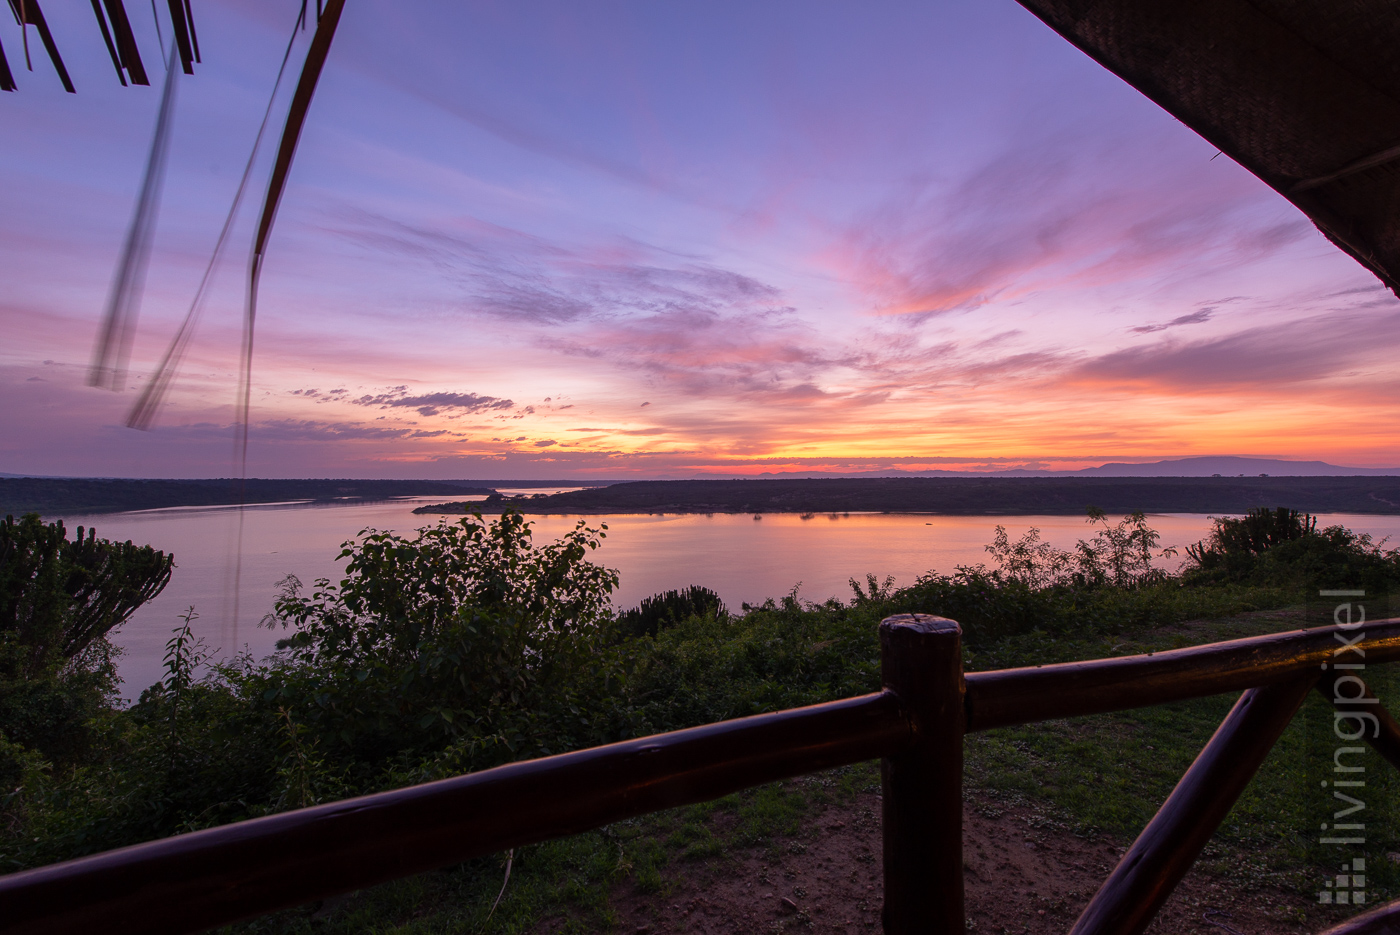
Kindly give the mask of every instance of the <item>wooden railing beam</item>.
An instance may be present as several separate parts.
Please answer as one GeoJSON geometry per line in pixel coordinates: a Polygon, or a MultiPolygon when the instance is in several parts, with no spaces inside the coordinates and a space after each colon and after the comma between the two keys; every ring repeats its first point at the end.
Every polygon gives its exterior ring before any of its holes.
{"type": "MultiPolygon", "coordinates": [[[[1319,670],[1339,646],[1339,637],[1354,638],[1356,631],[1331,626],[1261,636],[1142,655],[966,674],[968,732],[1041,721],[1117,711],[1236,691],[1286,680],[1291,676],[1319,670]]],[[[1365,627],[1367,660],[1371,665],[1400,659],[1400,618],[1368,622],[1365,627]]]]}
{"type": "Polygon", "coordinates": [[[1192,865],[1296,713],[1315,681],[1314,674],[1282,683],[1249,690],[1242,695],[1200,754],[1080,916],[1069,935],[1140,935],[1192,865]]]}
{"type": "Polygon", "coordinates": [[[1356,916],[1326,930],[1318,935],[1393,935],[1400,930],[1400,900],[1396,900],[1356,916]]]}
{"type": "Polygon", "coordinates": [[[885,692],[746,718],[494,768],[469,775],[208,829],[0,877],[0,926],[6,934],[53,933],[121,935],[191,933],[483,855],[578,832],[658,810],[712,799],[758,784],[885,756],[912,742],[911,726],[892,693],[885,692]]]}

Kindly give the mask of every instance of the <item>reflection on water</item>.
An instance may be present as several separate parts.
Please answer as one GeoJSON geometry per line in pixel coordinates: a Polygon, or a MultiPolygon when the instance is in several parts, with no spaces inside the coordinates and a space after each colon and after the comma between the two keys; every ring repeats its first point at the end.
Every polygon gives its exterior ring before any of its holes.
{"type": "MultiPolygon", "coordinates": [[[[1091,532],[1082,518],[1059,516],[951,516],[819,513],[807,514],[624,515],[586,518],[590,525],[608,524],[607,539],[591,559],[620,570],[621,582],[614,601],[625,608],[658,591],[700,584],[716,590],[732,610],[790,592],[795,586],[804,600],[850,597],[847,579],[873,573],[905,585],[927,571],[952,572],[957,565],[982,562],[996,523],[1005,524],[1013,538],[1033,525],[1055,546],[1066,549],[1091,532]]],[[[279,580],[292,573],[308,584],[317,577],[337,577],[339,545],[367,527],[407,532],[433,522],[437,517],[412,514],[413,507],[444,498],[430,497],[356,505],[296,503],[248,507],[242,514],[242,555],[237,620],[233,620],[233,587],[240,518],[237,509],[185,509],[64,518],[68,527],[95,526],[100,537],[148,544],[174,554],[177,566],[169,587],[118,631],[116,641],[126,651],[119,665],[129,698],[160,677],[160,661],[177,614],[193,604],[201,619],[194,626],[211,647],[229,655],[246,647],[259,657],[270,652],[280,634],[256,625],[271,609],[279,580]]],[[[1210,527],[1207,515],[1161,514],[1148,518],[1166,546],[1182,547],[1201,538],[1210,527]]],[[[1332,515],[1321,517],[1321,525],[1343,524],[1380,537],[1400,535],[1400,516],[1332,515]]],[[[550,541],[573,527],[577,517],[532,517],[537,542],[550,541]]]]}

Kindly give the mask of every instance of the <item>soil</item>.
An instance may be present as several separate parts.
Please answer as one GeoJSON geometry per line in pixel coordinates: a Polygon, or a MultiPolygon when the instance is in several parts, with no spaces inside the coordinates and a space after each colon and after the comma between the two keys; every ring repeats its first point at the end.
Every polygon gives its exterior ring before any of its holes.
{"type": "MultiPolygon", "coordinates": [[[[814,826],[803,838],[730,853],[712,860],[672,863],[660,892],[643,892],[631,881],[619,885],[611,898],[617,921],[612,931],[626,935],[660,935],[664,933],[864,933],[880,931],[882,896],[879,795],[867,793],[814,812],[814,826]]],[[[1066,933],[1124,852],[1123,844],[1101,835],[1085,839],[1032,806],[972,796],[965,807],[964,851],[968,931],[984,933],[1066,933]]],[[[1296,935],[1326,927],[1307,894],[1260,890],[1197,870],[1185,878],[1147,931],[1153,933],[1209,933],[1217,935],[1296,935]]],[[[545,920],[535,931],[541,935],[560,931],[562,919],[545,920]]]]}

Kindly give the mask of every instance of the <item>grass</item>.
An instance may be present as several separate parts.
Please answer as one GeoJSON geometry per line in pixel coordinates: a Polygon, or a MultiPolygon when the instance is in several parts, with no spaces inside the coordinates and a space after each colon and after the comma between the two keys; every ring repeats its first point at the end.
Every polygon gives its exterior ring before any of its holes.
{"type": "MultiPolygon", "coordinates": [[[[489,858],[367,890],[319,919],[310,906],[237,927],[239,931],[293,933],[513,933],[543,930],[565,933],[609,931],[616,921],[609,897],[624,882],[664,899],[680,873],[722,873],[728,864],[756,847],[774,857],[813,833],[806,819],[817,807],[878,788],[878,764],[868,763],[753,789],[712,802],[625,821],[597,831],[522,849],[516,853],[509,885],[494,914],[489,914],[504,875],[504,856],[489,858]]],[[[1084,836],[1106,834],[1124,843],[1137,836],[1235,702],[1232,694],[1097,716],[1045,722],[969,735],[966,744],[966,784],[977,809],[1001,799],[1032,804],[1052,826],[1084,836]]],[[[1334,807],[1317,778],[1331,775],[1331,709],[1315,692],[1284,734],[1206,850],[1199,866],[1269,900],[1273,891],[1311,895],[1350,853],[1315,844],[1319,825],[1334,807]]],[[[969,671],[1153,651],[1297,628],[1311,619],[1303,607],[1113,634],[1058,637],[1038,632],[1007,638],[967,655],[969,671]]],[[[1372,752],[1366,754],[1368,888],[1376,902],[1400,896],[1400,866],[1384,857],[1400,848],[1390,804],[1400,792],[1400,778],[1372,752]]],[[[1391,697],[1392,676],[1376,686],[1381,697],[1391,697]]]]}
{"type": "MultiPolygon", "coordinates": [[[[967,740],[967,782],[973,788],[1045,801],[1071,819],[1077,834],[1104,832],[1126,842],[1140,832],[1228,712],[1236,696],[1224,695],[1104,715],[1040,723],[970,735],[967,740]]],[[[1253,889],[1313,893],[1322,888],[1323,874],[1338,874],[1340,863],[1363,853],[1368,859],[1368,890],[1374,903],[1400,897],[1400,867],[1385,855],[1400,852],[1400,836],[1392,805],[1400,793],[1400,775],[1368,748],[1365,758],[1366,845],[1363,849],[1318,845],[1320,827],[1336,806],[1320,782],[1332,776],[1332,753],[1340,743],[1332,734],[1331,706],[1314,692],[1279,740],[1203,854],[1200,867],[1253,889]]],[[[997,649],[997,666],[1152,651],[1297,628],[1309,619],[1298,609],[1286,612],[1262,613],[1186,627],[1166,627],[1064,647],[1033,635],[1004,641],[997,649]]],[[[1389,673],[1367,678],[1381,698],[1395,698],[1396,675],[1389,673]]]]}
{"type": "Polygon", "coordinates": [[[670,895],[679,868],[720,874],[737,853],[757,848],[774,857],[803,845],[802,840],[817,834],[804,820],[812,810],[828,803],[849,801],[857,792],[878,790],[879,775],[876,763],[865,763],[747,790],[709,802],[630,819],[598,830],[520,849],[515,853],[509,884],[493,915],[491,909],[503,882],[506,855],[496,855],[364,890],[347,900],[334,900],[282,912],[225,929],[229,932],[327,935],[487,933],[507,935],[537,930],[542,920],[549,920],[549,932],[573,935],[610,930],[616,920],[609,901],[614,888],[625,881],[660,898],[670,895]]]}

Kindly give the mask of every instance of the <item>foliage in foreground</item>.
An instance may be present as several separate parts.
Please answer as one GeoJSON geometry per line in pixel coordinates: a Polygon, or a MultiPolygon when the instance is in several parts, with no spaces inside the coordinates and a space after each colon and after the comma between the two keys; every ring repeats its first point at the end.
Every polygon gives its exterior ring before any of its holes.
{"type": "Polygon", "coordinates": [[[1009,665],[1002,648],[1028,639],[1046,661],[1064,652],[1103,654],[1096,637],[1194,618],[1217,617],[1293,602],[1318,568],[1336,570],[1338,556],[1388,584],[1396,560],[1367,539],[1318,533],[1240,538],[1231,525],[1197,548],[1183,575],[1164,573],[1157,536],[1140,513],[1111,524],[1101,513],[1090,513],[1093,536],[1069,552],[1053,549],[1033,529],[1014,542],[1001,526],[988,549],[995,567],[967,566],[948,574],[929,573],[904,589],[870,575],[852,583],[853,600],[812,604],[794,593],[733,615],[704,587],[659,595],[620,615],[609,604],[617,574],[586,559],[606,533],[579,526],[558,542],[536,547],[524,518],[509,512],[488,525],[478,516],[421,530],[414,538],[369,531],[344,548],[345,574],[340,583],[289,581],[268,622],[288,629],[280,652],[270,660],[232,659],[200,672],[203,651],[185,622],[170,643],[166,677],[125,711],[107,700],[85,709],[83,752],[62,758],[22,739],[20,716],[3,714],[4,748],[17,767],[0,800],[0,870],[16,869],[182,831],[496,765],[501,762],[871,691],[878,686],[877,623],[893,613],[938,613],[964,624],[969,669],[1009,665]],[[1247,541],[1255,564],[1224,574],[1208,555],[1237,549],[1247,541]],[[1302,548],[1297,580],[1284,575],[1291,562],[1275,552],[1302,548]]]}

